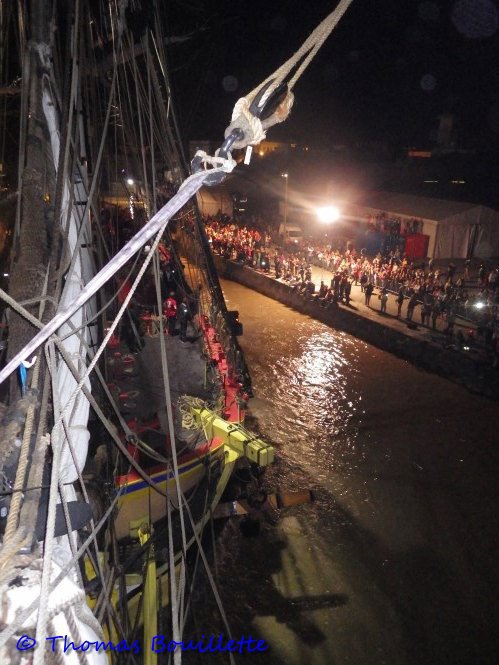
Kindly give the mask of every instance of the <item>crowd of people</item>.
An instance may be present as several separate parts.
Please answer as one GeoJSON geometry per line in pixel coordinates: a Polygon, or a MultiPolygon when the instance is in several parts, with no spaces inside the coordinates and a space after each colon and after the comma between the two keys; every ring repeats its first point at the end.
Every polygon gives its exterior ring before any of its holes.
{"type": "Polygon", "coordinates": [[[367,230],[396,236],[422,233],[423,227],[423,222],[419,219],[405,219],[389,217],[384,213],[380,213],[378,214],[369,216],[366,221],[367,225],[367,230]]]}
{"type": "Polygon", "coordinates": [[[307,297],[317,299],[324,307],[334,307],[341,303],[349,305],[352,298],[352,286],[360,286],[366,306],[371,307],[371,299],[376,289],[380,312],[386,314],[389,297],[395,295],[396,316],[412,322],[419,309],[421,324],[451,335],[461,333],[455,330],[455,323],[458,316],[473,322],[473,335],[477,335],[486,346],[496,345],[498,336],[499,267],[488,267],[482,264],[477,274],[471,272],[471,265],[468,260],[459,272],[452,262],[444,268],[433,262],[412,262],[397,249],[384,256],[367,257],[365,250],[359,251],[349,242],[343,252],[324,244],[309,244],[298,251],[288,251],[273,240],[270,233],[238,224],[229,218],[222,219],[206,219],[206,231],[214,251],[226,257],[267,273],[289,284],[291,288],[307,297]],[[312,279],[312,265],[333,273],[329,283],[315,284],[312,279]]]}

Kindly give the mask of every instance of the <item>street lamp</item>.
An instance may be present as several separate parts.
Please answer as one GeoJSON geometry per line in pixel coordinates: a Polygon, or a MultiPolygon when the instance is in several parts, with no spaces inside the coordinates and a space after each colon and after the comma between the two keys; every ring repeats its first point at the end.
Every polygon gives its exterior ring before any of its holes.
{"type": "Polygon", "coordinates": [[[289,177],[287,172],[281,174],[281,177],[284,178],[285,182],[285,188],[284,209],[284,224],[288,223],[287,222],[287,218],[288,196],[288,183],[289,177]]]}
{"type": "Polygon", "coordinates": [[[332,206],[327,206],[316,209],[316,213],[318,218],[320,222],[327,224],[331,223],[339,219],[340,215],[340,211],[336,207],[332,206]]]}

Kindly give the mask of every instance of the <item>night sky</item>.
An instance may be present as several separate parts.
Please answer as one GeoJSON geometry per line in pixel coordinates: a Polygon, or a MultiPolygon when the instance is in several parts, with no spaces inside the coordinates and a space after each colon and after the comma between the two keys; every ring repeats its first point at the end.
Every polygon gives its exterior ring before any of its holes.
{"type": "MultiPolygon", "coordinates": [[[[269,132],[268,139],[292,140],[313,145],[332,145],[376,142],[404,146],[429,147],[435,142],[439,114],[450,113],[455,115],[457,144],[459,148],[499,149],[499,6],[497,0],[355,0],[295,89],[296,100],[290,120],[269,132]]],[[[194,38],[170,49],[174,88],[186,139],[208,138],[218,140],[229,120],[234,102],[262,80],[293,53],[314,28],[337,4],[332,0],[177,0],[169,11],[169,34],[185,34],[196,28],[201,29],[194,38]]]]}

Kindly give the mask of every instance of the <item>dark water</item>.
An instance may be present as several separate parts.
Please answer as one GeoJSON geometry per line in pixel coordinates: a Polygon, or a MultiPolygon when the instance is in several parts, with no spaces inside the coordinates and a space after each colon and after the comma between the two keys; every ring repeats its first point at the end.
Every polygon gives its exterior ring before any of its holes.
{"type": "MultiPolygon", "coordinates": [[[[269,488],[314,488],[317,502],[283,510],[277,523],[266,522],[258,539],[244,538],[234,520],[226,525],[217,548],[217,571],[220,591],[234,636],[252,634],[270,645],[268,653],[237,656],[237,661],[282,664],[481,664],[497,662],[498,529],[499,415],[498,406],[342,333],[338,332],[232,282],[222,283],[230,309],[239,309],[245,328],[241,342],[252,373],[256,397],[250,405],[259,432],[276,446],[280,460],[264,479],[269,488]]],[[[196,604],[202,619],[216,614],[215,605],[206,588],[196,604]]],[[[215,620],[201,622],[204,632],[218,628],[215,620]]],[[[202,656],[215,662],[229,662],[223,655],[202,656]]]]}

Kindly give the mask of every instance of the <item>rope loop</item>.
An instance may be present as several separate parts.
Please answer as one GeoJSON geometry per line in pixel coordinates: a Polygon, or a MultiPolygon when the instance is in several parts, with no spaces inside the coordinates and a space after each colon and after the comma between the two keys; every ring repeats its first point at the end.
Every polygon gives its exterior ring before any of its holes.
{"type": "Polygon", "coordinates": [[[238,149],[244,148],[248,145],[256,145],[266,138],[266,134],[259,118],[253,115],[250,111],[250,100],[246,97],[242,97],[235,104],[230,125],[227,128],[224,135],[226,139],[232,132],[236,128],[241,130],[244,134],[244,138],[233,143],[233,148],[238,149]]]}
{"type": "Polygon", "coordinates": [[[244,131],[244,138],[233,143],[233,148],[240,149],[260,143],[266,136],[266,130],[275,124],[284,121],[289,115],[294,100],[292,89],[350,5],[353,0],[339,0],[337,7],[321,22],[309,36],[298,50],[272,74],[244,97],[239,99],[234,106],[231,123],[225,132],[225,137],[229,136],[236,128],[244,131]],[[269,100],[273,94],[285,81],[287,84],[288,92],[285,98],[271,116],[262,121],[250,111],[250,106],[255,98],[266,85],[263,100],[269,100]]]}
{"type": "Polygon", "coordinates": [[[219,169],[230,174],[237,164],[230,155],[226,158],[218,155],[218,150],[216,151],[214,156],[209,156],[204,150],[198,150],[195,154],[194,160],[195,159],[199,160],[199,163],[203,165],[205,171],[209,171],[208,166],[219,169]]]}

